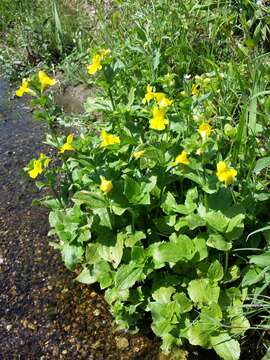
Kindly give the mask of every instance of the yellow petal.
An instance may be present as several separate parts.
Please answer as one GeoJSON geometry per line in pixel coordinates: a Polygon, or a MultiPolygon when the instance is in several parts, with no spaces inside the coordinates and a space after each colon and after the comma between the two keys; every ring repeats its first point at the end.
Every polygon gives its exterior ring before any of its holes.
{"type": "Polygon", "coordinates": [[[56,84],[56,80],[52,78],[51,78],[43,71],[39,71],[38,75],[40,83],[41,83],[41,88],[42,90],[46,88],[47,87],[52,86],[56,84]]]}
{"type": "Polygon", "coordinates": [[[173,102],[173,101],[168,99],[164,93],[155,93],[155,97],[159,106],[161,107],[165,107],[170,106],[173,102]]]}
{"type": "Polygon", "coordinates": [[[190,162],[187,155],[187,152],[183,150],[181,153],[181,154],[178,155],[175,160],[174,165],[181,164],[183,164],[188,165],[190,162]]]}
{"type": "Polygon", "coordinates": [[[101,61],[102,59],[100,55],[96,54],[92,59],[92,65],[91,63],[88,67],[88,73],[91,75],[95,74],[97,71],[102,69],[101,61]]]}
{"type": "Polygon", "coordinates": [[[68,135],[67,138],[66,142],[69,144],[71,144],[72,143],[74,138],[74,133],[73,135],[72,133],[68,135]]]}
{"type": "Polygon", "coordinates": [[[165,108],[161,108],[159,109],[158,107],[154,106],[152,110],[153,117],[150,121],[150,128],[156,130],[161,131],[165,129],[167,124],[168,124],[168,120],[165,117],[166,113],[165,108]]]}
{"type": "Polygon", "coordinates": [[[224,182],[226,186],[231,185],[234,180],[234,179],[237,175],[237,171],[233,168],[229,168],[225,162],[224,161],[220,161],[217,165],[217,170],[216,174],[220,182],[224,182]]]}
{"type": "Polygon", "coordinates": [[[117,136],[110,134],[109,134],[104,130],[101,131],[101,136],[102,142],[100,146],[102,147],[106,147],[110,145],[119,144],[120,144],[120,138],[117,136]]]}
{"type": "Polygon", "coordinates": [[[106,180],[106,178],[102,176],[100,176],[101,182],[100,186],[100,190],[105,193],[109,193],[113,188],[113,185],[111,181],[110,180],[106,180]]]}
{"type": "Polygon", "coordinates": [[[212,129],[212,128],[209,123],[205,122],[203,122],[199,127],[198,131],[203,140],[206,140],[207,136],[208,138],[211,133],[212,129]]]}
{"type": "Polygon", "coordinates": [[[40,174],[42,173],[42,165],[40,161],[41,160],[34,160],[34,166],[32,170],[28,171],[28,173],[31,178],[35,178],[40,174]]]}

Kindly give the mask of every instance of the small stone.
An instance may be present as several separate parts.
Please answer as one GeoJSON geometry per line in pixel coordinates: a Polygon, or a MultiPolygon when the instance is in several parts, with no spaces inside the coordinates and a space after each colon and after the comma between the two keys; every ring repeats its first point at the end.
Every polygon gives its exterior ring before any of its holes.
{"type": "Polygon", "coordinates": [[[92,346],[95,351],[100,345],[100,340],[98,340],[92,345],[94,346],[92,346]]]}
{"type": "Polygon", "coordinates": [[[64,355],[68,353],[68,351],[66,349],[62,351],[62,355],[63,353],[64,355]]]}
{"type": "Polygon", "coordinates": [[[4,263],[4,259],[0,256],[0,265],[4,263]]]}
{"type": "Polygon", "coordinates": [[[10,331],[12,327],[12,325],[10,324],[6,326],[7,331],[10,331]]]}
{"type": "Polygon", "coordinates": [[[124,337],[116,337],[115,339],[116,343],[116,347],[120,350],[126,349],[129,345],[128,339],[127,339],[124,337]]]}
{"type": "Polygon", "coordinates": [[[100,315],[100,311],[97,309],[93,312],[94,316],[99,316],[100,315]]]}

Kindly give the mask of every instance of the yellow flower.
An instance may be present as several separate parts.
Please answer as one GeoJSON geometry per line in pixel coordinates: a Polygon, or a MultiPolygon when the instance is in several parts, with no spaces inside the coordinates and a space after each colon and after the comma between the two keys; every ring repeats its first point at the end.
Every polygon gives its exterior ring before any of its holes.
{"type": "Polygon", "coordinates": [[[113,185],[111,181],[110,180],[106,180],[106,178],[102,176],[100,176],[101,183],[100,186],[100,190],[105,193],[107,194],[108,193],[113,189],[113,185]]]}
{"type": "Polygon", "coordinates": [[[143,104],[149,103],[151,100],[155,98],[155,94],[152,90],[152,88],[150,84],[148,84],[147,87],[147,93],[145,95],[144,99],[142,100],[143,104]]]}
{"type": "Polygon", "coordinates": [[[21,97],[25,94],[23,93],[27,93],[32,95],[36,95],[34,91],[29,88],[29,83],[25,78],[24,80],[23,78],[22,83],[20,87],[16,92],[16,96],[21,97]]]}
{"type": "Polygon", "coordinates": [[[102,49],[98,52],[100,52],[101,59],[103,60],[106,56],[110,55],[111,51],[110,49],[102,49]]]}
{"type": "Polygon", "coordinates": [[[154,95],[157,102],[160,107],[165,107],[170,106],[173,102],[173,100],[168,99],[164,93],[155,93],[154,95]]]}
{"type": "Polygon", "coordinates": [[[140,150],[142,151],[135,151],[132,156],[133,156],[134,159],[137,160],[143,156],[145,152],[145,150],[140,150]]]}
{"type": "Polygon", "coordinates": [[[200,135],[201,136],[203,141],[205,141],[210,134],[211,134],[212,128],[209,123],[205,122],[203,122],[199,127],[198,131],[200,135]]]}
{"type": "Polygon", "coordinates": [[[74,136],[73,134],[69,134],[67,137],[66,143],[61,147],[59,151],[60,153],[64,153],[66,151],[71,151],[75,150],[73,146],[72,145],[73,140],[74,136]]]}
{"type": "Polygon", "coordinates": [[[168,120],[165,117],[166,113],[165,108],[160,108],[160,109],[156,106],[154,106],[152,110],[153,117],[150,121],[150,128],[156,130],[160,131],[164,130],[167,124],[168,124],[168,120]]]}
{"type": "Polygon", "coordinates": [[[46,87],[52,86],[56,84],[56,80],[55,79],[51,78],[43,71],[39,71],[38,75],[40,83],[41,83],[41,88],[42,92],[46,87]]]}
{"type": "Polygon", "coordinates": [[[46,155],[45,155],[42,153],[40,153],[39,158],[40,161],[42,161],[40,162],[44,164],[44,167],[48,167],[49,163],[50,163],[51,159],[47,158],[46,155]]]}
{"type": "Polygon", "coordinates": [[[33,169],[28,171],[29,176],[34,179],[39,175],[41,174],[43,170],[42,168],[42,164],[40,160],[34,160],[34,164],[33,169]]]}
{"type": "Polygon", "coordinates": [[[192,87],[192,95],[194,96],[198,96],[200,93],[200,85],[198,84],[193,84],[192,87]]]}
{"type": "Polygon", "coordinates": [[[231,168],[230,169],[224,161],[219,161],[217,165],[217,170],[216,174],[219,180],[219,181],[224,182],[226,186],[230,185],[233,181],[236,176],[237,176],[237,172],[235,169],[231,168]]]}
{"type": "Polygon", "coordinates": [[[101,62],[103,58],[102,57],[101,55],[95,54],[92,59],[92,63],[88,66],[88,72],[90,75],[94,75],[97,71],[101,70],[102,68],[101,62]]]}
{"type": "Polygon", "coordinates": [[[173,167],[174,166],[178,164],[183,164],[188,165],[190,162],[187,155],[187,152],[183,150],[181,153],[181,154],[178,155],[173,163],[173,167]]]}
{"type": "Polygon", "coordinates": [[[117,136],[110,134],[109,134],[104,130],[101,131],[101,136],[102,142],[100,146],[102,147],[106,147],[110,145],[119,144],[120,144],[120,138],[117,136]]]}

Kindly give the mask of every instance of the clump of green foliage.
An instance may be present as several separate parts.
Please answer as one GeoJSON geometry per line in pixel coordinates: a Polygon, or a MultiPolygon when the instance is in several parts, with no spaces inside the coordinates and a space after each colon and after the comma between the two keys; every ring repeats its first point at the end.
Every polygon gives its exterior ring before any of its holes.
{"type": "Polygon", "coordinates": [[[270,90],[269,59],[264,46],[268,32],[269,10],[250,1],[198,3],[192,0],[183,2],[161,0],[154,3],[139,1],[120,2],[107,13],[105,23],[99,11],[98,44],[85,58],[89,65],[84,68],[84,77],[98,88],[96,96],[87,100],[85,108],[90,120],[98,111],[100,118],[91,130],[65,136],[56,134],[54,126],[63,115],[55,110],[52,97],[46,91],[47,87],[54,85],[54,81],[43,74],[24,82],[18,94],[34,91],[36,116],[49,122],[51,132],[47,137],[47,143],[56,149],[59,159],[55,163],[43,154],[29,164],[26,170],[33,179],[38,178],[37,186],[51,188],[52,194],[41,201],[50,208],[50,235],[59,238],[51,244],[61,252],[63,260],[68,269],[77,272],[76,280],[86,284],[100,283],[119,329],[137,330],[148,312],[153,332],[162,339],[162,351],[168,352],[186,342],[213,350],[224,360],[239,359],[241,340],[253,321],[252,316],[260,307],[263,318],[257,329],[269,329],[269,317],[264,305],[270,280],[269,221],[269,138],[270,90]]]}

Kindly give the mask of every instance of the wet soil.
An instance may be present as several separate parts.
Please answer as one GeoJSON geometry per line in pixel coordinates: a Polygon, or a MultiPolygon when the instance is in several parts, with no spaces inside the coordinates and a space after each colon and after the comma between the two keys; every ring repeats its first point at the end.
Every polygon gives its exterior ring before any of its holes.
{"type": "Polygon", "coordinates": [[[39,148],[44,138],[45,127],[33,121],[29,109],[18,99],[9,100],[7,83],[0,77],[0,240],[0,360],[15,359],[87,359],[91,360],[128,359],[158,359],[158,343],[144,336],[115,333],[112,324],[112,319],[102,295],[95,288],[75,283],[72,274],[65,269],[59,256],[49,245],[48,236],[47,210],[31,205],[32,200],[40,195],[31,180],[24,175],[22,168],[41,151],[46,152],[46,147],[39,148]]]}

